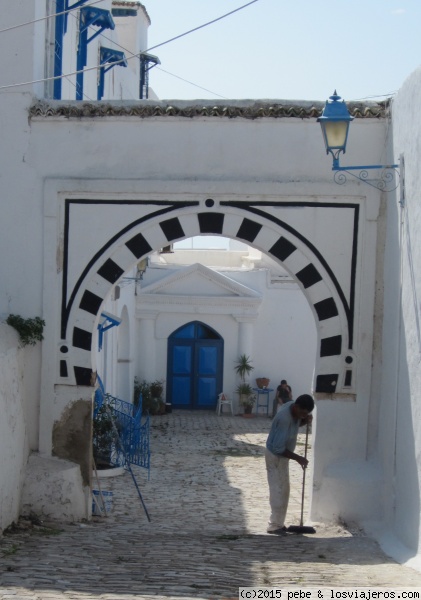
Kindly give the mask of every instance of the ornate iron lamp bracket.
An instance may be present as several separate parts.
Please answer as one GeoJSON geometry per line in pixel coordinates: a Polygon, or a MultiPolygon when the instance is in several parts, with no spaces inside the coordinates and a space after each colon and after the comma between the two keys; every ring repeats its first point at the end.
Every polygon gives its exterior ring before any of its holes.
{"type": "Polygon", "coordinates": [[[379,190],[387,192],[392,192],[398,188],[400,180],[399,164],[383,165],[353,166],[340,166],[338,157],[333,157],[333,163],[332,170],[335,171],[334,180],[337,184],[342,185],[347,182],[347,174],[379,190]],[[377,177],[370,177],[370,171],[374,170],[381,171],[377,177]]]}

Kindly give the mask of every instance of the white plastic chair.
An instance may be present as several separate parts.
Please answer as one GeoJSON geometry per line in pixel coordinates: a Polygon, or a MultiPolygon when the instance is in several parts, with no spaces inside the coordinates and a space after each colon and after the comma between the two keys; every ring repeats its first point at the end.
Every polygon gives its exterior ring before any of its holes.
{"type": "Polygon", "coordinates": [[[227,393],[221,392],[218,396],[217,406],[216,407],[216,411],[219,417],[221,414],[222,406],[225,405],[229,405],[229,406],[231,410],[231,414],[233,415],[233,409],[232,402],[227,393]]]}

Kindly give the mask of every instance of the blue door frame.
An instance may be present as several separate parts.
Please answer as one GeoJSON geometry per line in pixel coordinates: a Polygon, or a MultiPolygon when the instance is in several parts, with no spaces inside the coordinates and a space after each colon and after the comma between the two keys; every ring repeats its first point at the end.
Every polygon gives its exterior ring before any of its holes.
{"type": "Polygon", "coordinates": [[[176,331],[168,339],[167,397],[167,402],[171,402],[174,408],[197,409],[212,409],[216,407],[217,396],[222,390],[223,354],[223,339],[212,329],[199,321],[189,323],[176,331]]]}

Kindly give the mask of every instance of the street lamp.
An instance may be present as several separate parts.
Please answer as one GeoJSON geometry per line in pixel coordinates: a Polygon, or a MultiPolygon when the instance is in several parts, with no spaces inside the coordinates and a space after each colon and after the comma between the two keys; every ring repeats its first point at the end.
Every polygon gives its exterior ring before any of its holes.
{"type": "Polygon", "coordinates": [[[349,126],[354,117],[351,116],[344,101],[337,94],[336,89],[334,94],[327,100],[322,114],[317,120],[321,126],[323,136],[327,154],[331,153],[333,160],[332,169],[335,173],[334,178],[335,182],[341,185],[345,183],[347,179],[345,173],[347,173],[369,185],[378,189],[386,191],[392,191],[398,187],[399,182],[398,164],[387,165],[341,166],[339,158],[341,153],[345,154],[348,136],[349,126]],[[368,171],[375,169],[382,171],[378,178],[369,178],[368,171]],[[357,175],[354,171],[361,171],[357,175]]]}

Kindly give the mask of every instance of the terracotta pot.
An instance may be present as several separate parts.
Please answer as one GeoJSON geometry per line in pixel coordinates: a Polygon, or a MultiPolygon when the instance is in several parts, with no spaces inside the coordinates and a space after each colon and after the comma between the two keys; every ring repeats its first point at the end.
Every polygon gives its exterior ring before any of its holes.
{"type": "Polygon", "coordinates": [[[271,379],[265,378],[257,378],[256,381],[257,387],[260,389],[266,388],[269,386],[270,380],[271,379]]]}

